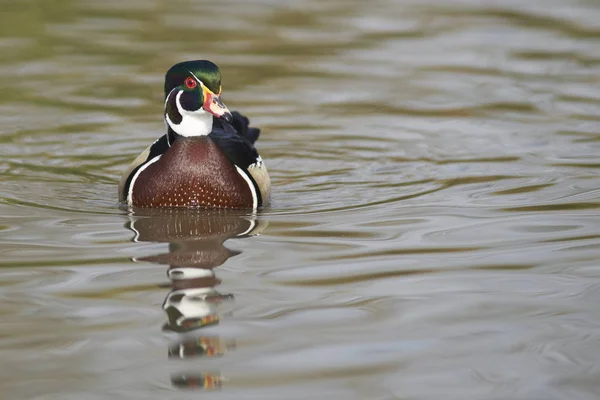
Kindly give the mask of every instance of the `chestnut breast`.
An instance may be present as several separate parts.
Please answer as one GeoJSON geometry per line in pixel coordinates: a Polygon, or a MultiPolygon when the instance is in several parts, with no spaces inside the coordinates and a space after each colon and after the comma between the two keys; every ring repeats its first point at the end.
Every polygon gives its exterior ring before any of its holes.
{"type": "Polygon", "coordinates": [[[253,197],[248,183],[240,176],[235,167],[227,158],[216,144],[208,137],[204,137],[178,138],[169,149],[155,162],[147,166],[133,183],[132,200],[133,205],[139,207],[235,208],[253,208],[253,197]]]}

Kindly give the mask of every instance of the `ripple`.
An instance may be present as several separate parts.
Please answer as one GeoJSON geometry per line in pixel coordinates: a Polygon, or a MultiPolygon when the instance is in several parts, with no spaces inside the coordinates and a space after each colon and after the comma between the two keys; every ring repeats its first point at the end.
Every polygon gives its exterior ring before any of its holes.
{"type": "Polygon", "coordinates": [[[0,69],[4,95],[0,110],[0,187],[0,316],[0,356],[12,367],[0,373],[0,390],[13,398],[142,397],[189,398],[188,389],[219,389],[224,397],[261,398],[596,398],[594,361],[598,359],[600,237],[598,232],[598,145],[600,8],[590,2],[573,0],[423,2],[416,0],[253,2],[229,0],[208,7],[184,0],[173,7],[162,2],[32,2],[10,7],[4,30],[19,35],[0,39],[7,60],[0,69]],[[206,57],[222,67],[225,104],[248,114],[262,132],[257,146],[273,177],[273,205],[253,215],[131,212],[118,208],[116,186],[124,166],[164,131],[162,82],[164,71],[177,60],[206,57]]]}

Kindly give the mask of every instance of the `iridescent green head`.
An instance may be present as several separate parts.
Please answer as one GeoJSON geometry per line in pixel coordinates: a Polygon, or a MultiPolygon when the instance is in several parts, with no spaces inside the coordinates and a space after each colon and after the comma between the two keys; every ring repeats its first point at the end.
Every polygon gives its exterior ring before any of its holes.
{"type": "Polygon", "coordinates": [[[165,98],[174,88],[184,84],[187,77],[191,76],[200,81],[214,94],[220,95],[221,91],[221,74],[219,68],[213,63],[207,60],[195,60],[191,61],[187,61],[176,64],[167,71],[165,81],[165,98]]]}
{"type": "Polygon", "coordinates": [[[207,60],[184,61],[174,65],[167,72],[165,78],[165,117],[167,122],[175,132],[185,136],[207,135],[212,127],[212,116],[224,119],[229,122],[233,119],[231,114],[220,98],[221,90],[221,75],[218,67],[213,63],[207,60]]]}

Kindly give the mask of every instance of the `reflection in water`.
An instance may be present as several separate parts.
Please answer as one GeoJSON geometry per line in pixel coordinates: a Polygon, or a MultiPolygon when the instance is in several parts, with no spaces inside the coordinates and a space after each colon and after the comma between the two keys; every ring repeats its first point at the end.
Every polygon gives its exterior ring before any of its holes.
{"type": "MultiPolygon", "coordinates": [[[[223,294],[216,290],[221,281],[216,277],[214,269],[239,252],[228,249],[224,244],[227,239],[235,237],[241,238],[257,234],[265,227],[255,216],[247,216],[225,211],[175,210],[143,210],[136,213],[127,226],[135,233],[134,241],[169,243],[169,252],[135,259],[137,261],[144,261],[170,265],[167,274],[170,280],[171,289],[162,305],[168,317],[163,329],[181,334],[178,341],[169,346],[168,354],[170,359],[184,359],[221,356],[235,347],[235,342],[224,340],[217,336],[189,335],[187,333],[220,323],[219,307],[224,301],[233,300],[233,294],[223,294]]],[[[214,389],[221,387],[222,379],[219,373],[181,373],[171,377],[172,384],[177,387],[214,389]]]]}
{"type": "Polygon", "coordinates": [[[0,397],[5,399],[190,398],[171,383],[169,374],[182,372],[174,385],[215,386],[203,377],[226,375],[221,395],[239,399],[541,399],[599,399],[600,309],[600,2],[594,0],[422,0],[324,1],[228,0],[216,2],[155,0],[29,0],[4,2],[0,47],[4,56],[0,74],[0,316],[0,397]],[[117,210],[115,188],[125,166],[164,129],[162,87],[165,69],[177,61],[195,58],[214,59],[223,71],[225,103],[248,112],[253,122],[262,128],[260,148],[276,188],[268,214],[269,236],[224,244],[243,253],[237,258],[213,236],[184,234],[170,215],[133,216],[142,243],[131,244],[132,231],[122,227],[130,218],[117,210]],[[196,297],[234,293],[236,303],[169,302],[173,320],[160,308],[168,292],[195,288],[212,291],[196,297]],[[221,316],[223,323],[179,333],[178,315],[197,319],[201,314],[221,316]],[[177,272],[204,274],[171,282],[164,277],[169,265],[177,272]],[[151,255],[154,263],[133,265],[129,258],[151,255]],[[224,270],[245,270],[243,277],[224,270]],[[235,318],[224,317],[234,307],[235,318]]]}

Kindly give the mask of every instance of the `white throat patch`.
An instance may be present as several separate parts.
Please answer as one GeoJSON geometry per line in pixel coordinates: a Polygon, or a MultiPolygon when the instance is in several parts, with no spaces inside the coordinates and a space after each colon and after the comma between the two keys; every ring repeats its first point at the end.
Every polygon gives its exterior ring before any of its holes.
{"type": "MultiPolygon", "coordinates": [[[[184,91],[179,90],[175,100],[178,111],[182,117],[181,123],[177,124],[171,121],[167,113],[165,113],[165,120],[172,130],[178,134],[185,137],[202,136],[206,136],[212,131],[213,119],[213,115],[203,109],[202,107],[198,110],[193,112],[183,109],[180,103],[180,98],[183,92],[184,91]]],[[[173,93],[173,90],[167,98],[167,102],[173,93]]]]}

